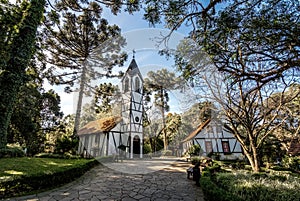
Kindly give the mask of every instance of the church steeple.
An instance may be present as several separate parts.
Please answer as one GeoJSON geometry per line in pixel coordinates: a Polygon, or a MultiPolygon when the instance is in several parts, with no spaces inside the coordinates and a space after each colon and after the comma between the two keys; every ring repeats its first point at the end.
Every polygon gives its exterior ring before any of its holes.
{"type": "Polygon", "coordinates": [[[122,86],[123,92],[124,93],[131,91],[136,91],[134,92],[142,93],[142,89],[143,89],[142,85],[143,83],[143,79],[137,64],[135,60],[135,58],[133,58],[121,81],[122,82],[122,86]]]}
{"type": "Polygon", "coordinates": [[[143,136],[143,127],[142,123],[143,111],[143,79],[137,64],[134,57],[131,62],[122,79],[122,115],[123,121],[122,128],[122,132],[127,140],[126,146],[130,146],[130,159],[135,155],[142,157],[143,143],[142,144],[143,136]]]}

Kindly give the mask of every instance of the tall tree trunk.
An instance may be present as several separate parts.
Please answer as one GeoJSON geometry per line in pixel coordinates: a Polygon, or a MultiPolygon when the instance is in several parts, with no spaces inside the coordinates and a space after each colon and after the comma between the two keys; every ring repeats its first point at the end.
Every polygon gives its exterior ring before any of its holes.
{"type": "Polygon", "coordinates": [[[0,115],[1,113],[0,122],[0,148],[6,147],[7,143],[7,131],[10,121],[16,99],[18,93],[20,88],[25,82],[26,70],[34,53],[35,49],[35,44],[37,28],[41,21],[43,14],[45,4],[45,0],[32,0],[31,2],[23,13],[23,17],[20,23],[20,27],[10,46],[9,51],[9,57],[7,61],[2,68],[3,70],[0,75],[0,115]]]}
{"type": "Polygon", "coordinates": [[[84,86],[86,81],[86,77],[87,65],[85,60],[82,65],[82,73],[80,83],[79,93],[78,98],[76,112],[74,127],[73,133],[73,137],[77,136],[77,133],[79,129],[80,125],[81,110],[82,106],[84,90],[84,86]]]}
{"type": "Polygon", "coordinates": [[[161,109],[162,119],[163,127],[162,129],[164,141],[163,140],[164,144],[164,150],[165,150],[169,149],[167,148],[168,146],[167,139],[166,128],[165,130],[166,126],[165,117],[164,110],[165,112],[164,96],[164,91],[162,87],[161,86],[160,92],[161,104],[162,104],[160,108],[161,109]]]}

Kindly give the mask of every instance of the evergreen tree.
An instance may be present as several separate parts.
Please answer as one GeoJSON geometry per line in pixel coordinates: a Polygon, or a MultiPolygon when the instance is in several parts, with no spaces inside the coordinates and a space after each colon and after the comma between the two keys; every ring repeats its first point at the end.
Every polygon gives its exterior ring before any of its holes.
{"type": "Polygon", "coordinates": [[[30,1],[22,1],[22,3],[14,6],[9,5],[7,1],[1,1],[0,16],[0,30],[1,34],[0,39],[0,115],[0,148],[4,148],[7,143],[7,131],[11,118],[14,106],[21,86],[23,86],[26,81],[26,69],[35,51],[36,32],[42,18],[45,4],[45,0],[32,0],[30,1]]]}
{"type": "Polygon", "coordinates": [[[154,93],[154,105],[159,108],[162,118],[162,123],[163,127],[162,131],[164,138],[164,149],[167,150],[167,134],[165,129],[166,125],[165,112],[169,112],[169,107],[168,103],[169,99],[168,91],[179,89],[182,84],[182,79],[181,79],[175,75],[175,73],[170,72],[166,69],[162,69],[155,72],[151,71],[147,73],[148,77],[144,79],[144,85],[146,97],[148,97],[152,94],[154,93]]]}
{"type": "Polygon", "coordinates": [[[80,121],[82,101],[84,93],[89,94],[89,84],[91,80],[95,80],[104,77],[109,77],[114,76],[112,70],[114,66],[122,66],[127,57],[126,53],[121,53],[121,49],[126,41],[121,37],[119,28],[115,25],[109,25],[107,21],[101,17],[101,9],[100,5],[94,2],[87,5],[81,3],[60,1],[53,7],[56,8],[48,12],[44,31],[43,31],[45,39],[43,42],[44,46],[45,60],[50,66],[47,72],[47,77],[52,84],[67,84],[66,91],[68,92],[72,91],[72,87],[75,83],[79,83],[79,94],[75,120],[74,136],[78,130],[80,121]]]}

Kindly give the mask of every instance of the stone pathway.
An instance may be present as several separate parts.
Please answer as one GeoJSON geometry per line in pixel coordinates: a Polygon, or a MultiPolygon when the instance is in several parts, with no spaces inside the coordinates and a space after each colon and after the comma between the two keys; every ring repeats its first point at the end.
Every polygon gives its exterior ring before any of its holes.
{"type": "Polygon", "coordinates": [[[165,159],[149,159],[147,160],[131,160],[115,163],[100,165],[92,169],[78,179],[57,189],[30,196],[15,198],[11,198],[6,200],[19,201],[23,200],[32,201],[73,201],[84,200],[96,201],[100,200],[109,201],[115,200],[130,201],[165,201],[170,200],[175,201],[179,200],[192,201],[204,201],[203,192],[202,194],[201,188],[196,186],[194,181],[186,179],[186,169],[190,165],[183,161],[177,161],[165,159]],[[119,168],[121,172],[114,169],[119,168]]]}

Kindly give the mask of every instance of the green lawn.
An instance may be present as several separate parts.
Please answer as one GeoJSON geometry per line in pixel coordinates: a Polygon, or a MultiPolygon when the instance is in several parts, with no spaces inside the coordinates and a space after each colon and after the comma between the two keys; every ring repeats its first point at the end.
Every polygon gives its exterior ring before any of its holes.
{"type": "Polygon", "coordinates": [[[97,162],[93,159],[88,160],[86,159],[67,159],[45,158],[32,158],[25,157],[21,158],[0,158],[0,198],[13,196],[18,195],[27,194],[33,191],[39,191],[51,188],[56,187],[64,183],[69,182],[80,176],[89,169],[94,166],[97,162]]]}

